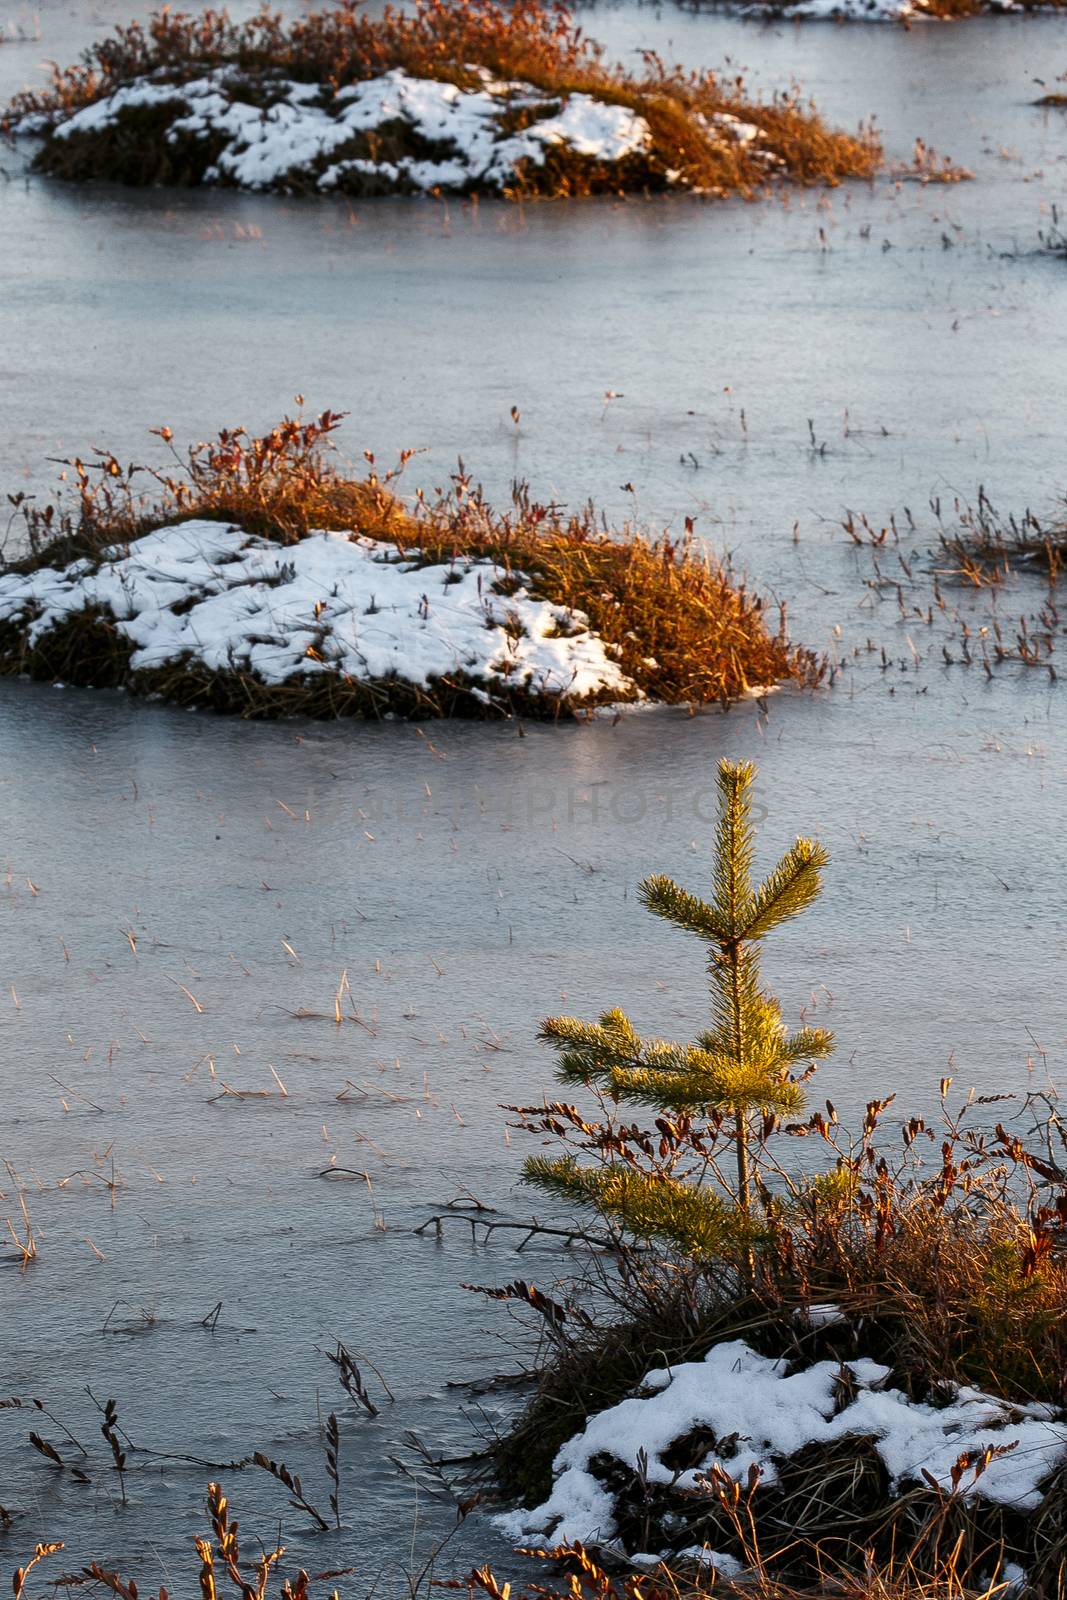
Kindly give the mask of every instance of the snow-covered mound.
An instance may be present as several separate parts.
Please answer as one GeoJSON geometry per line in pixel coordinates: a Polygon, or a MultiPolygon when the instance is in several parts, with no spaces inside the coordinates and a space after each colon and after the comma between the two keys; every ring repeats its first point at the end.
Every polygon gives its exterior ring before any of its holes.
{"type": "MultiPolygon", "coordinates": [[[[479,88],[413,77],[399,69],[335,91],[328,86],[244,75],[224,67],[182,84],[142,77],[66,117],[24,119],[17,131],[28,133],[50,130],[55,139],[66,141],[126,127],[135,137],[147,113],[161,112],[164,143],[194,165],[203,158],[199,181],[258,190],[293,187],[361,193],[501,189],[514,183],[523,169],[542,167],[554,146],[612,168],[630,157],[647,157],[652,142],[649,124],[630,107],[602,101],[582,92],[555,98],[525,83],[497,81],[481,70],[479,88]]],[[[156,124],[146,138],[160,137],[156,124]]]]}
{"type": "MultiPolygon", "coordinates": [[[[753,16],[773,14],[778,19],[800,21],[875,22],[906,23],[916,21],[943,20],[927,0],[795,0],[795,3],[772,8],[759,3],[746,9],[753,16]]],[[[1011,12],[1022,14],[1026,8],[1015,0],[985,0],[981,10],[994,14],[1011,12]]]]}
{"type": "Polygon", "coordinates": [[[359,683],[399,682],[427,689],[441,680],[458,682],[486,705],[511,692],[563,704],[640,698],[640,692],[620,669],[584,614],[535,598],[522,578],[481,559],[422,565],[413,551],[402,559],[393,545],[343,533],[315,532],[286,547],[216,521],[192,520],[154,531],[96,561],[0,575],[0,634],[31,650],[78,613],[99,609],[133,647],[128,666],[132,676],[183,661],[213,673],[247,674],[266,686],[333,676],[359,683]]]}
{"type": "Polygon", "coordinates": [[[904,22],[923,14],[922,0],[797,0],[797,3],[785,6],[779,14],[787,20],[904,22]]]}
{"type": "Polygon", "coordinates": [[[923,1482],[924,1471],[947,1489],[961,1453],[998,1449],[982,1474],[964,1473],[957,1492],[1032,1512],[1042,1501],[1042,1483],[1067,1457],[1067,1420],[1050,1404],[1012,1405],[973,1388],[959,1387],[945,1406],[925,1405],[886,1385],[890,1369],[866,1358],[849,1361],[846,1374],[838,1361],[826,1360],[789,1375],[787,1362],[764,1357],[740,1340],[715,1345],[704,1360],[649,1373],[636,1395],[590,1418],[583,1432],[565,1443],[555,1459],[553,1493],[540,1507],[498,1515],[496,1524],[519,1544],[577,1542],[612,1545],[619,1531],[611,1462],[641,1470],[646,1483],[679,1490],[679,1503],[701,1490],[714,1464],[740,1483],[757,1464],[769,1489],[778,1481],[780,1466],[809,1446],[862,1437],[873,1440],[892,1485],[923,1482]],[[699,1464],[681,1471],[664,1460],[670,1448],[702,1429],[699,1464]]]}

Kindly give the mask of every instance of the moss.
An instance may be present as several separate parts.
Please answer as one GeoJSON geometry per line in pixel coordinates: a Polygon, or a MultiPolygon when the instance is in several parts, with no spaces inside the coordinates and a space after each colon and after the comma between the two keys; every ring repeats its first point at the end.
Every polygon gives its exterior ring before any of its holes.
{"type": "Polygon", "coordinates": [[[601,160],[578,152],[564,145],[551,145],[546,147],[543,161],[528,160],[522,163],[507,191],[511,198],[552,197],[556,198],[579,197],[662,191],[669,187],[666,165],[661,154],[654,149],[632,153],[617,160],[601,160]]]}
{"type": "MultiPolygon", "coordinates": [[[[290,174],[285,186],[297,192],[317,192],[318,178],[325,169],[356,160],[395,166],[408,162],[444,163],[455,160],[461,153],[451,140],[432,140],[425,137],[405,119],[398,117],[369,130],[358,133],[317,162],[313,171],[302,176],[290,174]]],[[[407,179],[392,180],[386,173],[356,170],[340,171],[331,192],[347,194],[357,198],[400,192],[423,192],[407,179]]]]}
{"type": "MultiPolygon", "coordinates": [[[[606,691],[572,702],[501,681],[499,687],[459,671],[421,686],[393,676],[369,681],[334,673],[296,674],[281,684],[266,683],[247,670],[211,670],[190,656],[150,668],[131,668],[130,661],[136,647],[117,627],[114,617],[103,608],[91,606],[69,616],[29,643],[29,618],[0,625],[0,675],[27,675],[36,680],[95,688],[122,688],[134,694],[258,721],[296,715],[317,719],[402,717],[415,718],[463,716],[482,720],[511,715],[533,720],[568,718],[619,694],[606,691]]],[[[181,612],[197,602],[195,597],[171,609],[181,612]]]]}
{"type": "Polygon", "coordinates": [[[168,133],[176,117],[188,109],[182,101],[156,105],[126,108],[106,127],[75,132],[65,137],[53,137],[45,141],[33,160],[36,169],[64,179],[80,181],[105,181],[134,186],[168,185],[198,186],[228,140],[219,133],[168,133]]]}
{"type": "MultiPolygon", "coordinates": [[[[573,718],[582,705],[561,703],[557,696],[533,694],[518,687],[501,686],[499,691],[461,672],[429,680],[424,687],[396,677],[362,681],[334,673],[298,675],[280,684],[266,684],[252,674],[240,671],[212,671],[191,658],[129,673],[124,683],[133,693],[158,697],[180,706],[195,706],[252,720],[270,720],[289,715],[330,720],[340,718],[380,719],[387,716],[409,719],[464,717],[484,720],[513,715],[537,721],[573,718]]],[[[591,706],[607,696],[593,696],[583,704],[591,706]]]]}
{"type": "Polygon", "coordinates": [[[509,137],[524,131],[537,122],[547,117],[556,117],[562,109],[562,100],[552,103],[542,103],[534,105],[520,103],[506,106],[497,119],[497,124],[503,134],[509,137]]]}
{"type": "Polygon", "coordinates": [[[0,671],[9,674],[26,674],[36,680],[65,683],[78,686],[123,687],[129,680],[129,661],[135,647],[117,628],[113,616],[103,608],[90,606],[69,616],[31,643],[26,624],[5,623],[0,630],[0,671]]]}

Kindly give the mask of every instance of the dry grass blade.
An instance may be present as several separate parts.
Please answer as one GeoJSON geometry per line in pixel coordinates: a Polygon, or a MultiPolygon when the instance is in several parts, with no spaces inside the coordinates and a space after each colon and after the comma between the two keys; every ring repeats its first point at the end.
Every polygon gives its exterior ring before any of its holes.
{"type": "Polygon", "coordinates": [[[24,1195],[19,1194],[19,1207],[22,1219],[23,1234],[20,1238],[12,1218],[7,1218],[7,1227],[20,1258],[20,1270],[24,1270],[31,1262],[37,1259],[38,1251],[37,1243],[24,1195]]]}
{"type": "Polygon", "coordinates": [[[256,1451],[252,1458],[254,1464],[283,1484],[290,1493],[290,1504],[309,1515],[320,1529],[326,1530],[329,1525],[327,1521],[312,1503],[305,1496],[299,1476],[290,1472],[285,1464],[273,1461],[265,1453],[256,1451]]]}
{"type": "Polygon", "coordinates": [[[29,1435],[29,1442],[35,1449],[47,1459],[62,1469],[65,1465],[63,1459],[55,1448],[46,1440],[32,1430],[29,1435]]]}
{"type": "Polygon", "coordinates": [[[372,1400],[364,1382],[361,1371],[355,1360],[344,1344],[339,1339],[335,1352],[327,1352],[328,1358],[337,1369],[340,1382],[348,1395],[370,1416],[374,1417],[379,1414],[378,1409],[372,1400]]]}
{"type": "Polygon", "coordinates": [[[117,1474],[119,1478],[120,1492],[123,1505],[127,1503],[126,1499],[125,1478],[126,1456],[120,1444],[118,1434],[118,1418],[116,1402],[109,1397],[104,1408],[104,1420],[101,1426],[101,1432],[109,1445],[117,1474]]]}
{"type": "Polygon", "coordinates": [[[24,1567],[17,1568],[13,1576],[12,1585],[13,1594],[16,1600],[20,1600],[24,1593],[26,1580],[32,1570],[42,1560],[64,1548],[63,1543],[58,1541],[38,1543],[35,1547],[33,1555],[24,1567]]]}
{"type": "MultiPolygon", "coordinates": [[[[105,1568],[94,1560],[83,1569],[84,1576],[122,1600],[139,1600],[139,1591],[135,1581],[123,1579],[117,1572],[105,1568]]],[[[162,1587],[159,1592],[159,1600],[168,1600],[167,1591],[162,1587]]]]}
{"type": "Polygon", "coordinates": [[[339,1430],[336,1414],[331,1412],[327,1420],[325,1432],[325,1448],[327,1468],[333,1486],[329,1502],[335,1518],[335,1525],[339,1530],[341,1525],[339,1512],[340,1484],[339,1462],[340,1450],[339,1430]]]}

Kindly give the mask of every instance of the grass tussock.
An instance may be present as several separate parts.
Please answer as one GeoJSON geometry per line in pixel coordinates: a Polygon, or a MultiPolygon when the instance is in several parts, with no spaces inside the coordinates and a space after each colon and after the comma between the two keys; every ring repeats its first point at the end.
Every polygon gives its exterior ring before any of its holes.
{"type": "Polygon", "coordinates": [[[594,1555],[580,1545],[564,1545],[552,1551],[525,1552],[541,1562],[553,1564],[555,1573],[520,1587],[501,1582],[489,1567],[474,1570],[464,1582],[448,1584],[453,1588],[466,1588],[471,1600],[535,1600],[672,1600],[778,1600],[901,1600],[1001,1600],[1013,1588],[997,1569],[984,1581],[975,1584],[962,1579],[959,1559],[950,1551],[940,1560],[936,1572],[923,1574],[904,1558],[877,1567],[872,1563],[862,1575],[836,1565],[828,1553],[823,1553],[815,1580],[805,1586],[774,1578],[766,1568],[757,1565],[741,1579],[726,1579],[712,1567],[690,1561],[661,1563],[649,1571],[624,1571],[607,1557],[594,1555]]]}
{"type": "MultiPolygon", "coordinates": [[[[910,0],[906,6],[902,5],[897,20],[906,28],[911,28],[916,22],[960,20],[973,17],[1003,14],[1005,7],[996,0],[910,0]]],[[[1066,0],[1013,0],[1011,9],[1017,12],[1034,13],[1062,9],[1066,0]]],[[[754,0],[752,11],[757,14],[788,15],[795,0],[754,0]]],[[[864,7],[853,0],[839,0],[841,21],[865,21],[864,7]]],[[[1054,98],[1040,103],[1061,103],[1054,98]]]]}
{"type": "MultiPolygon", "coordinates": [[[[769,626],[764,602],[698,545],[691,522],[680,537],[645,538],[631,528],[613,534],[589,505],[576,513],[536,502],[524,485],[515,488],[511,510],[497,514],[462,469],[438,496],[401,499],[396,486],[399,467],[379,474],[372,456],[364,476],[347,473],[327,446],[342,418],[329,411],[314,419],[288,419],[260,437],[232,428],[178,456],[168,428],[158,432],[175,455],[172,469],[124,466],[112,455],[67,463],[76,487],[73,502],[44,504],[15,495],[13,516],[22,518],[23,553],[10,559],[0,573],[64,567],[77,560],[98,563],[151,529],[193,517],[224,521],[288,547],[316,529],[345,530],[393,545],[399,556],[428,565],[474,558],[494,562],[504,592],[524,574],[533,592],[558,605],[583,612],[622,669],[648,699],[666,703],[723,704],[752,688],[787,681],[813,687],[824,675],[824,662],[787,641],[784,605],[769,626]]],[[[371,682],[323,674],[268,686],[246,673],[211,671],[191,660],[131,673],[129,641],[102,610],[89,608],[30,643],[26,625],[0,624],[0,670],[74,684],[119,687],[251,717],[297,714],[316,716],[493,714],[458,673],[425,689],[393,679],[371,682]]],[[[505,709],[527,715],[568,713],[556,695],[551,703],[515,700],[505,709]]]]}
{"type": "MultiPolygon", "coordinates": [[[[951,21],[998,13],[1004,9],[994,0],[919,0],[914,9],[918,18],[926,17],[941,21],[951,21]]],[[[1030,14],[1063,9],[1066,0],[1015,0],[1013,9],[1030,14]]]]}
{"type": "Polygon", "coordinates": [[[894,1136],[881,1126],[894,1097],[869,1102],[859,1130],[844,1133],[832,1103],[806,1114],[807,1085],[835,1045],[827,1028],[787,1029],[779,1002],[762,984],[761,957],[768,936],[816,902],[829,855],[818,839],[797,838],[761,882],[755,880],[754,766],[723,759],[717,768],[719,811],[706,898],[660,873],[642,880],[637,897],[649,912],[700,941],[709,982],[711,1026],[690,1042],[643,1036],[618,1006],[591,1022],[571,1015],[546,1018],[539,1035],[556,1053],[556,1080],[585,1099],[512,1107],[521,1128],[556,1147],[525,1160],[524,1182],[594,1214],[599,1229],[617,1238],[616,1262],[589,1276],[593,1316],[572,1290],[562,1307],[514,1284],[503,1293],[540,1311],[552,1353],[530,1408],[495,1447],[500,1477],[510,1491],[534,1495],[534,1517],[511,1525],[601,1539],[631,1555],[707,1547],[789,1583],[816,1583],[825,1558],[860,1572],[905,1558],[932,1576],[949,1550],[970,1583],[1009,1558],[1063,1586],[1067,1571],[1061,1500],[1067,1477],[1067,1427],[1056,1415],[1067,1394],[1067,1135],[1052,1095],[1029,1096],[1007,1128],[985,1122],[992,1104],[1002,1116],[1012,1094],[948,1103],[952,1079],[943,1079],[938,1118],[910,1117],[894,1136]],[[823,1384],[818,1424],[797,1421],[810,1383],[823,1384]],[[772,1390],[758,1394],[759,1371],[770,1371],[772,1390]]]}
{"type": "MultiPolygon", "coordinates": [[[[926,660],[983,673],[989,681],[1002,668],[1036,669],[1055,685],[1060,675],[1054,659],[1063,636],[1059,582],[1067,554],[1067,509],[1062,502],[1049,512],[1000,512],[980,485],[974,502],[957,496],[946,502],[938,494],[930,500],[934,541],[921,551],[905,541],[923,528],[907,507],[883,521],[850,510],[840,526],[871,565],[866,587],[882,602],[896,603],[899,625],[907,630],[908,658],[881,650],[881,670],[918,671],[926,660]],[[931,646],[924,657],[914,644],[924,626],[931,646]]],[[[868,639],[868,655],[877,647],[868,639]]]]}
{"type": "Polygon", "coordinates": [[[977,588],[1001,585],[1017,569],[1040,572],[1054,585],[1067,564],[1067,504],[1049,516],[1041,516],[1028,508],[1020,515],[1002,514],[981,487],[974,505],[956,502],[954,526],[947,528],[942,524],[939,533],[940,555],[952,563],[947,572],[954,578],[977,588]]]}
{"type": "MultiPolygon", "coordinates": [[[[879,1131],[886,1103],[871,1103],[862,1133],[850,1140],[826,1112],[780,1131],[820,1139],[834,1158],[826,1180],[775,1199],[766,1188],[750,1277],[726,1259],[700,1262],[634,1247],[617,1228],[618,1257],[572,1290],[577,1314],[552,1320],[533,1399],[493,1450],[493,1465],[504,1494],[534,1506],[548,1495],[555,1452],[595,1414],[635,1392],[650,1369],[700,1359],[721,1340],[737,1338],[799,1370],[816,1361],[871,1357],[891,1368],[890,1385],[929,1405],[946,1403],[952,1384],[970,1385],[1018,1404],[1067,1401],[1067,1138],[1053,1103],[1027,1101],[1012,1126],[1033,1128],[1029,1136],[979,1129],[970,1099],[956,1111],[944,1103],[939,1127],[912,1118],[893,1139],[879,1131]],[[825,1321],[809,1309],[830,1305],[839,1315],[825,1321]]],[[[713,1480],[708,1494],[680,1494],[612,1460],[601,1479],[614,1495],[619,1544],[627,1550],[680,1549],[702,1544],[740,1559],[774,1592],[872,1592],[870,1582],[938,1593],[949,1564],[959,1596],[981,1591],[1011,1561],[1030,1574],[1026,1594],[1067,1595],[1067,1464],[1054,1474],[1035,1513],[968,1494],[982,1461],[961,1459],[951,1491],[926,1481],[893,1485],[870,1442],[850,1437],[779,1460],[777,1481],[740,1488],[713,1480]]],[[[554,1104],[524,1121],[541,1132],[567,1129],[585,1148],[638,1147],[642,1134],[612,1120],[590,1125],[573,1109],[554,1104]]],[[[705,1435],[673,1445],[679,1471],[698,1464],[709,1447],[705,1435]]],[[[678,1139],[677,1122],[663,1143],[678,1139]]]]}
{"type": "MultiPolygon", "coordinates": [[[[1010,1586],[995,1566],[983,1583],[968,1582],[958,1547],[945,1551],[933,1571],[925,1571],[903,1557],[878,1566],[871,1563],[862,1575],[836,1565],[828,1552],[821,1551],[816,1581],[803,1587],[774,1577],[757,1554],[751,1571],[741,1580],[728,1580],[695,1562],[661,1563],[650,1571],[627,1571],[573,1543],[550,1550],[523,1551],[541,1570],[522,1584],[499,1579],[487,1563],[463,1577],[436,1577],[439,1550],[421,1569],[402,1574],[410,1600],[420,1600],[439,1590],[465,1593],[473,1600],[601,1600],[771,1600],[955,1600],[994,1600],[1005,1595],[1010,1586]]],[[[357,1568],[346,1566],[311,1574],[287,1560],[284,1544],[262,1547],[254,1559],[243,1553],[239,1527],[222,1486],[212,1481],[206,1494],[210,1532],[194,1540],[198,1592],[208,1600],[233,1589],[249,1600],[338,1600],[361,1593],[357,1568]]],[[[162,1585],[149,1595],[111,1563],[93,1559],[76,1572],[63,1573],[53,1582],[56,1591],[86,1588],[128,1600],[172,1600],[172,1592],[162,1585]]],[[[11,1588],[16,1600],[28,1600],[27,1585],[36,1568],[40,1577],[65,1548],[62,1540],[40,1541],[13,1574],[11,1588]]],[[[745,1515],[740,1511],[733,1519],[741,1526],[745,1515]]],[[[460,1522],[469,1513],[461,1507],[460,1522]]]]}
{"type": "MultiPolygon", "coordinates": [[[[245,103],[268,104],[279,79],[321,85],[325,97],[398,68],[411,75],[480,88],[479,68],[499,79],[530,85],[561,103],[576,93],[633,109],[652,130],[647,147],[618,160],[599,159],[557,143],[543,162],[523,161],[505,191],[513,196],[565,196],[682,187],[712,194],[757,195],[774,177],[808,185],[871,177],[881,165],[880,145],[870,129],[851,134],[829,128],[796,88],[756,103],[737,75],[684,71],[648,54],[638,76],[608,64],[563,6],[526,0],[510,5],[484,0],[417,0],[410,12],[387,5],[381,17],[367,17],[354,0],[289,21],[267,8],[240,22],[221,9],[192,14],[162,9],[145,22],[120,26],[72,67],[54,67],[50,87],[17,95],[6,113],[9,126],[32,117],[46,138],[35,160],[38,168],[70,179],[106,179],[127,183],[200,183],[219,155],[217,135],[167,134],[174,107],[129,106],[107,127],[55,137],[55,124],[141,78],[181,85],[212,71],[227,71],[245,103]],[[748,140],[733,136],[721,118],[758,126],[760,137],[748,140]]],[[[453,152],[443,147],[429,148],[398,120],[343,152],[366,160],[447,159],[453,152]]],[[[350,170],[333,184],[344,191],[364,193],[382,180],[350,170]]],[[[282,188],[315,187],[319,168],[308,174],[286,173],[282,188]]],[[[215,172],[209,182],[233,181],[215,172]]]]}

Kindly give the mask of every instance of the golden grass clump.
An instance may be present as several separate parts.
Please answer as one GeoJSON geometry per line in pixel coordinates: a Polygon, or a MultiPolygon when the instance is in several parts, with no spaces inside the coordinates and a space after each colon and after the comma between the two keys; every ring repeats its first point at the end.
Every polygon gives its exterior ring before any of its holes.
{"type": "MultiPolygon", "coordinates": [[[[813,687],[824,676],[825,662],[786,639],[784,605],[769,628],[763,602],[698,545],[690,521],[681,535],[648,539],[630,528],[613,535],[589,506],[572,513],[537,503],[521,485],[508,512],[495,513],[462,469],[436,498],[401,499],[394,484],[409,455],[393,470],[379,474],[372,456],[362,478],[343,472],[325,446],[342,418],[328,410],[315,419],[289,418],[258,438],[241,429],[224,429],[214,441],[194,445],[166,471],[123,465],[110,453],[93,463],[69,462],[78,498],[66,507],[14,496],[30,549],[7,564],[9,572],[63,566],[78,559],[98,560],[153,528],[192,517],[220,519],[287,546],[316,529],[344,530],[394,545],[400,556],[426,565],[481,558],[498,566],[498,588],[525,581],[540,598],[583,613],[640,692],[653,701],[699,705],[730,700],[754,688],[786,681],[813,687]]],[[[495,714],[459,676],[425,690],[398,680],[370,683],[323,672],[270,687],[239,671],[215,672],[189,661],[131,673],[132,646],[100,609],[79,613],[29,645],[24,624],[0,624],[0,671],[78,684],[127,688],[253,717],[301,714],[313,716],[495,714]]],[[[533,715],[572,713],[560,696],[522,702],[513,696],[510,711],[533,715]]],[[[171,431],[155,430],[173,451],[171,431]]]]}
{"type": "MultiPolygon", "coordinates": [[[[265,105],[279,80],[321,84],[328,95],[394,69],[479,89],[484,69],[497,79],[527,84],[562,102],[579,92],[631,108],[647,121],[653,134],[649,147],[616,161],[578,154],[570,145],[551,146],[543,163],[523,161],[507,193],[513,196],[570,196],[678,186],[707,193],[753,195],[766,189],[771,178],[834,185],[847,178],[870,178],[881,165],[881,148],[872,131],[848,134],[828,127],[795,88],[764,103],[749,99],[742,78],[670,67],[649,53],[638,76],[606,63],[601,48],[585,37],[564,6],[535,0],[416,0],[409,12],[388,4],[380,18],[367,17],[355,0],[290,21],[266,7],[240,23],[223,10],[154,13],[147,22],[122,25],[69,68],[54,67],[49,88],[18,94],[7,110],[8,126],[33,117],[46,138],[36,158],[38,167],[72,179],[107,179],[128,183],[200,183],[219,155],[216,136],[167,134],[174,107],[130,106],[108,127],[53,138],[51,128],[64,118],[144,76],[179,84],[221,68],[230,69],[245,101],[265,105]],[[762,137],[748,141],[732,137],[722,118],[757,124],[762,137]]],[[[349,153],[378,162],[411,158],[448,159],[450,147],[432,148],[397,118],[380,133],[359,136],[349,153]]],[[[353,168],[333,180],[343,192],[380,192],[381,177],[353,168]]],[[[317,169],[287,174],[281,186],[291,191],[317,186],[317,169]]],[[[213,171],[209,182],[229,181],[213,171]]]]}
{"type": "Polygon", "coordinates": [[[1039,571],[1054,585],[1067,564],[1067,500],[1054,513],[1043,517],[1027,507],[1020,515],[1000,513],[980,485],[975,503],[954,502],[954,524],[946,528],[937,504],[940,554],[952,563],[946,574],[976,588],[993,587],[1006,581],[1014,567],[1022,571],[1039,571]]]}

